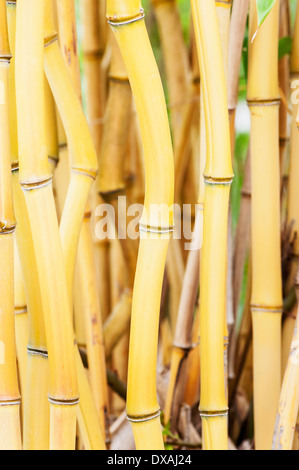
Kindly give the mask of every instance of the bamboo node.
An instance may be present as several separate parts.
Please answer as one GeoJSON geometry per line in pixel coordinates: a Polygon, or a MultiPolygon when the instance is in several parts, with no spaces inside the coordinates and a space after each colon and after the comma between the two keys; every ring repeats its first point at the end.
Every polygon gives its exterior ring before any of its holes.
{"type": "Polygon", "coordinates": [[[15,315],[19,315],[28,313],[27,306],[24,306],[20,307],[15,307],[15,315]]]}
{"type": "Polygon", "coordinates": [[[109,24],[114,27],[116,27],[130,24],[144,19],[145,15],[144,9],[141,8],[140,10],[140,14],[136,17],[123,21],[114,21],[110,19],[108,20],[108,24],[109,24]]]}
{"type": "Polygon", "coordinates": [[[38,357],[48,358],[48,352],[44,350],[40,350],[35,348],[31,348],[29,345],[27,348],[27,353],[32,356],[40,356],[38,357]]]}
{"type": "Polygon", "coordinates": [[[224,410],[215,411],[201,410],[201,409],[199,410],[201,418],[205,418],[222,417],[227,417],[228,415],[229,410],[228,408],[224,410]]]}
{"type": "Polygon", "coordinates": [[[56,32],[56,34],[48,38],[45,38],[44,43],[44,48],[46,48],[57,41],[58,41],[58,35],[56,32]]]}
{"type": "Polygon", "coordinates": [[[0,62],[7,63],[9,64],[12,58],[12,55],[10,54],[2,54],[4,55],[0,55],[0,62]]]}
{"type": "Polygon", "coordinates": [[[143,422],[149,421],[157,418],[160,417],[161,413],[161,412],[160,408],[159,410],[151,414],[147,415],[134,416],[127,414],[127,420],[134,423],[143,422]]]}
{"type": "Polygon", "coordinates": [[[0,235],[6,235],[14,233],[16,229],[16,223],[14,223],[8,224],[7,221],[3,222],[0,221],[0,235]]]}
{"type": "Polygon", "coordinates": [[[274,98],[276,99],[264,100],[251,100],[247,99],[247,103],[248,107],[253,107],[260,106],[258,107],[266,106],[264,107],[273,106],[279,106],[281,101],[280,98],[274,98]]]}
{"type": "Polygon", "coordinates": [[[148,226],[143,224],[139,224],[139,229],[141,232],[148,233],[162,234],[166,234],[174,232],[174,224],[173,226],[165,227],[156,227],[148,226]]]}
{"type": "Polygon", "coordinates": [[[9,400],[0,400],[0,406],[12,406],[21,405],[21,398],[17,398],[19,399],[9,400]]]}
{"type": "Polygon", "coordinates": [[[203,175],[205,184],[212,185],[229,185],[231,184],[233,180],[233,176],[225,178],[220,178],[209,176],[203,175]]]}
{"type": "Polygon", "coordinates": [[[188,344],[180,344],[176,342],[173,343],[173,348],[175,348],[187,354],[194,348],[194,345],[191,343],[187,345],[188,344]]]}
{"type": "Polygon", "coordinates": [[[73,174],[74,173],[84,175],[92,179],[93,180],[95,180],[97,176],[97,171],[95,170],[90,170],[78,168],[73,167],[71,170],[73,174]]]}
{"type": "Polygon", "coordinates": [[[59,399],[54,398],[49,395],[48,394],[48,399],[49,403],[54,405],[61,406],[74,406],[79,404],[79,397],[74,399],[69,400],[59,399]]]}
{"type": "Polygon", "coordinates": [[[282,314],[283,312],[283,308],[282,306],[276,307],[270,307],[262,305],[251,304],[251,308],[252,312],[262,312],[282,314]]]}
{"type": "Polygon", "coordinates": [[[35,189],[39,189],[43,187],[45,187],[51,184],[52,182],[52,176],[50,176],[50,177],[44,180],[38,181],[31,183],[22,182],[20,183],[23,190],[28,191],[34,190],[35,189]]]}
{"type": "Polygon", "coordinates": [[[19,162],[13,162],[11,165],[11,170],[12,172],[16,172],[19,171],[19,162]]]}

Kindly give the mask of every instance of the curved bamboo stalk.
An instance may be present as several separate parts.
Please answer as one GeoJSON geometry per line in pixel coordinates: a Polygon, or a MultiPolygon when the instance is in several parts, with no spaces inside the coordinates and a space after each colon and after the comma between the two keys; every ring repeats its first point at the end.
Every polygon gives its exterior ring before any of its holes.
{"type": "Polygon", "coordinates": [[[254,404],[255,438],[256,449],[270,449],[271,445],[281,384],[281,329],[282,295],[280,232],[280,198],[279,175],[279,102],[277,46],[278,42],[278,23],[279,1],[276,1],[269,15],[258,30],[256,3],[252,0],[250,6],[248,91],[247,98],[250,106],[252,131],[251,138],[252,200],[252,292],[251,303],[253,327],[254,375],[254,404]]]}
{"type": "Polygon", "coordinates": [[[23,189],[31,227],[39,279],[49,355],[50,379],[49,399],[50,403],[50,449],[71,449],[75,448],[76,410],[79,397],[78,393],[70,308],[62,249],[59,233],[45,143],[44,82],[43,62],[44,54],[44,3],[37,0],[19,0],[17,10],[16,45],[16,89],[20,170],[20,182],[23,189]],[[32,125],[35,130],[34,139],[32,142],[32,125]],[[32,28],[28,32],[28,25],[32,20],[32,28]],[[27,118],[30,111],[30,119],[27,118]]]}
{"type": "Polygon", "coordinates": [[[170,209],[173,203],[174,185],[173,180],[174,170],[170,134],[162,86],[145,27],[143,12],[139,0],[128,1],[107,2],[107,17],[120,47],[128,73],[134,97],[140,125],[144,150],[146,181],[145,209],[140,223],[141,237],[134,288],[132,314],[129,360],[127,414],[131,422],[137,449],[164,449],[159,417],[160,413],[156,392],[156,368],[159,310],[166,255],[172,223],[170,209]],[[163,209],[160,218],[154,207],[163,204],[163,209]],[[155,102],[151,99],[155,95],[155,102]],[[147,272],[146,279],[143,272],[147,272]]]}
{"type": "Polygon", "coordinates": [[[204,174],[205,188],[205,212],[203,228],[203,244],[201,260],[200,284],[201,288],[200,339],[201,371],[201,391],[200,412],[203,424],[203,440],[205,449],[227,449],[228,445],[227,434],[227,403],[225,391],[225,386],[223,352],[223,343],[225,319],[226,263],[228,204],[231,180],[233,176],[231,164],[231,154],[224,69],[215,3],[201,0],[192,1],[192,9],[198,50],[203,52],[199,56],[201,75],[203,79],[205,116],[208,148],[206,165],[204,174]],[[211,287],[213,284],[217,290],[217,295],[211,287]],[[223,234],[220,240],[218,236],[219,232],[223,234]],[[213,61],[208,59],[213,56],[213,61]]]}
{"type": "MultiPolygon", "coordinates": [[[[97,0],[80,0],[80,13],[82,20],[83,31],[82,36],[82,41],[83,67],[86,85],[86,110],[88,121],[98,158],[99,158],[101,146],[103,129],[106,94],[106,68],[103,64],[106,44],[106,32],[107,26],[103,9],[105,2],[97,0]]],[[[95,258],[97,271],[98,287],[103,321],[107,318],[110,312],[110,298],[109,265],[108,261],[109,255],[109,241],[105,240],[104,241],[94,240],[95,246],[95,258]]],[[[97,191],[97,183],[92,187],[91,204],[94,213],[95,208],[103,202],[97,191]]]]}
{"type": "Polygon", "coordinates": [[[16,224],[13,208],[10,166],[9,118],[8,97],[9,66],[11,55],[9,44],[6,11],[6,2],[2,0],[0,4],[0,79],[1,87],[0,114],[0,199],[0,252],[2,267],[0,275],[1,294],[0,315],[0,402],[0,450],[21,450],[20,404],[21,404],[18,382],[15,340],[14,297],[13,289],[14,281],[14,235],[16,224]]]}
{"type": "Polygon", "coordinates": [[[45,71],[66,132],[71,158],[71,174],[69,187],[60,223],[60,233],[64,254],[65,263],[67,271],[67,278],[69,293],[71,294],[73,286],[75,263],[81,226],[87,200],[92,183],[96,176],[97,168],[97,159],[96,154],[90,133],[80,102],[73,87],[70,75],[64,63],[57,41],[57,36],[53,22],[52,3],[47,0],[45,16],[46,21],[45,28],[45,71]]]}

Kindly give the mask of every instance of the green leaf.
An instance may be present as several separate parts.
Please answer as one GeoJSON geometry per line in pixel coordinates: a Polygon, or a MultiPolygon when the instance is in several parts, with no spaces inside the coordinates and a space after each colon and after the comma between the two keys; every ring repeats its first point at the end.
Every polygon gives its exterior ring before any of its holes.
{"type": "Polygon", "coordinates": [[[263,22],[266,18],[270,12],[276,0],[256,0],[257,5],[258,23],[258,27],[260,27],[263,22]]]}
{"type": "Polygon", "coordinates": [[[280,60],[283,56],[288,55],[291,53],[292,47],[292,38],[288,36],[284,37],[279,39],[279,58],[280,60]]]}

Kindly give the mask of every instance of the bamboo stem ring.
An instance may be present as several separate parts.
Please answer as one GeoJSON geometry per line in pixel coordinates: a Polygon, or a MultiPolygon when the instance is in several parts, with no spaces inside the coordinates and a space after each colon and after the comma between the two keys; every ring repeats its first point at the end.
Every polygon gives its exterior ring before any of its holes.
{"type": "Polygon", "coordinates": [[[283,310],[283,307],[274,307],[262,306],[251,304],[251,308],[252,312],[264,312],[273,313],[282,314],[283,310]]]}
{"type": "Polygon", "coordinates": [[[272,100],[247,100],[247,103],[248,107],[254,107],[258,106],[263,107],[263,106],[267,107],[272,106],[279,106],[281,101],[280,99],[274,99],[272,100]]]}
{"type": "Polygon", "coordinates": [[[145,15],[144,9],[142,7],[140,10],[140,16],[135,17],[127,20],[125,21],[115,22],[117,21],[108,20],[108,24],[109,24],[114,27],[126,25],[128,25],[130,24],[141,20],[144,19],[145,15]]]}
{"type": "Polygon", "coordinates": [[[158,418],[161,414],[161,410],[159,409],[158,411],[149,415],[139,416],[141,417],[127,415],[127,419],[128,421],[136,423],[145,422],[158,418]]]}
{"type": "Polygon", "coordinates": [[[79,397],[75,399],[71,400],[62,400],[54,398],[49,395],[48,396],[48,400],[50,404],[61,406],[74,406],[79,404],[79,397]]]}
{"type": "Polygon", "coordinates": [[[0,407],[5,406],[12,406],[21,405],[21,397],[20,399],[12,400],[0,401],[0,407]]]}
{"type": "Polygon", "coordinates": [[[48,351],[32,348],[28,346],[27,349],[27,353],[32,356],[37,356],[41,357],[48,358],[48,351]]]}
{"type": "Polygon", "coordinates": [[[226,410],[216,411],[217,412],[209,411],[201,411],[200,409],[200,416],[203,418],[223,417],[229,416],[228,415],[229,410],[227,408],[226,410]]]}
{"type": "Polygon", "coordinates": [[[20,183],[23,190],[26,191],[30,191],[48,186],[49,185],[52,183],[52,176],[49,177],[49,178],[39,181],[31,183],[22,182],[20,183]]]}
{"type": "Polygon", "coordinates": [[[44,48],[46,48],[57,41],[58,41],[58,34],[55,34],[55,35],[45,39],[44,46],[44,48]]]}

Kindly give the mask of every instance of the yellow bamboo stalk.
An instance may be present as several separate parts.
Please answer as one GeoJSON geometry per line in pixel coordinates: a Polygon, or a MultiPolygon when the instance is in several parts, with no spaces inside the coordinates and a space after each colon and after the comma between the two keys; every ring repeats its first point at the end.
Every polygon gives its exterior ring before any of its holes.
{"type": "Polygon", "coordinates": [[[276,1],[269,15],[258,30],[256,2],[252,0],[250,6],[248,87],[247,98],[250,106],[252,131],[251,138],[252,198],[252,290],[251,305],[253,325],[254,385],[255,449],[270,450],[281,383],[281,334],[282,288],[280,250],[280,205],[279,170],[279,103],[277,46],[278,42],[278,23],[279,1],[276,1]]]}
{"type": "MultiPolygon", "coordinates": [[[[288,112],[288,105],[282,100],[279,112],[279,136],[280,158],[280,167],[281,189],[283,189],[283,181],[287,151],[287,146],[289,139],[288,112]]],[[[290,59],[288,53],[279,60],[278,66],[279,86],[283,96],[288,98],[289,91],[290,69],[290,59]]],[[[279,38],[283,38],[290,35],[290,20],[289,3],[285,0],[281,0],[280,5],[280,10],[279,14],[280,18],[279,23],[279,38]]]]}
{"type": "Polygon", "coordinates": [[[227,432],[227,403],[225,391],[223,348],[224,327],[226,315],[226,265],[228,204],[231,180],[233,176],[231,164],[231,153],[225,81],[225,77],[215,2],[206,2],[202,0],[192,1],[192,7],[198,51],[202,51],[199,55],[200,70],[203,82],[205,115],[207,138],[207,159],[204,173],[205,189],[205,212],[203,228],[203,243],[201,261],[200,284],[201,288],[200,337],[201,373],[201,391],[200,412],[203,424],[203,440],[205,449],[227,449],[228,445],[227,432]],[[219,241],[219,233],[223,234],[219,241]]]}
{"type": "MultiPolygon", "coordinates": [[[[86,85],[86,113],[98,158],[99,158],[101,148],[106,92],[106,68],[103,64],[106,45],[106,35],[107,26],[104,13],[105,5],[105,1],[91,0],[80,0],[80,13],[82,21],[83,32],[81,41],[83,58],[83,67],[86,85]]],[[[109,256],[109,241],[105,240],[104,241],[94,240],[94,246],[97,275],[102,317],[104,321],[110,313],[110,301],[109,266],[108,262],[109,256]]],[[[91,205],[93,212],[97,206],[103,202],[97,190],[97,184],[92,188],[91,201],[91,205]]]]}
{"type": "Polygon", "coordinates": [[[131,422],[137,449],[164,449],[159,416],[160,412],[156,392],[156,369],[159,309],[166,255],[172,223],[170,211],[170,207],[173,203],[173,177],[174,173],[170,134],[162,86],[145,27],[144,14],[139,1],[134,0],[129,2],[119,1],[107,3],[107,17],[117,40],[125,62],[135,101],[141,132],[144,150],[146,182],[145,209],[140,226],[141,238],[135,279],[133,299],[129,358],[127,414],[131,422]],[[153,206],[162,204],[164,208],[159,216],[153,206]],[[151,99],[155,95],[155,102],[151,99]]]}
{"type": "Polygon", "coordinates": [[[20,170],[20,182],[23,189],[31,227],[39,279],[49,355],[50,381],[49,401],[50,405],[50,449],[71,449],[75,448],[76,411],[79,398],[77,382],[70,308],[62,249],[59,233],[45,143],[44,80],[43,64],[44,54],[44,30],[45,4],[36,0],[23,1],[19,0],[17,10],[16,43],[16,90],[20,170]],[[28,23],[32,23],[32,28],[28,31],[28,23]],[[34,131],[34,138],[32,141],[32,127],[34,131]]]}
{"type": "Polygon", "coordinates": [[[175,141],[180,128],[182,120],[183,110],[186,104],[186,97],[188,94],[188,80],[189,68],[186,47],[184,41],[179,11],[176,0],[152,0],[153,5],[161,39],[161,44],[163,52],[169,97],[169,103],[171,115],[172,130],[174,134],[175,141]]]}
{"type": "Polygon", "coordinates": [[[64,63],[59,48],[53,22],[52,3],[47,0],[45,18],[45,71],[66,132],[71,159],[71,177],[68,191],[60,224],[60,233],[64,254],[69,293],[71,294],[73,287],[74,270],[81,225],[89,192],[97,170],[97,158],[88,126],[79,100],[74,89],[70,75],[64,63]]]}
{"type": "MultiPolygon", "coordinates": [[[[288,224],[293,223],[292,230],[292,235],[299,234],[299,198],[297,192],[297,185],[299,170],[298,158],[296,158],[299,141],[299,135],[296,123],[296,119],[299,108],[295,101],[291,99],[292,111],[292,119],[290,141],[290,157],[289,170],[288,189],[287,212],[287,220],[288,224]]],[[[297,7],[295,24],[293,36],[293,43],[290,66],[291,70],[291,87],[299,78],[299,48],[298,44],[299,40],[299,7],[297,7]]],[[[292,288],[296,274],[298,262],[299,250],[299,244],[298,237],[296,237],[294,242],[293,257],[291,261],[290,275],[286,285],[286,290],[288,291],[292,288]]],[[[296,89],[291,89],[292,93],[296,92],[296,89]]]]}
{"type": "MultiPolygon", "coordinates": [[[[14,250],[14,292],[15,318],[15,326],[16,344],[18,368],[20,389],[22,399],[24,399],[25,393],[27,362],[27,348],[29,332],[27,304],[22,273],[16,240],[15,237],[14,250]]],[[[24,412],[24,404],[22,407],[22,415],[24,412]]]]}
{"type": "MultiPolygon", "coordinates": [[[[194,247],[190,252],[188,258],[182,291],[177,319],[173,346],[171,358],[170,377],[167,392],[164,410],[164,414],[165,424],[171,420],[175,427],[179,409],[174,409],[173,399],[174,393],[178,378],[178,373],[192,348],[192,326],[196,300],[198,291],[199,275],[199,248],[202,244],[201,234],[202,212],[199,210],[195,221],[194,232],[194,247]]],[[[194,372],[194,375],[199,374],[199,370],[194,372]]]]}
{"type": "MultiPolygon", "coordinates": [[[[293,338],[291,343],[290,352],[285,373],[281,391],[272,446],[272,449],[281,450],[292,450],[299,408],[299,316],[297,312],[297,318],[293,338]]],[[[297,274],[296,283],[296,288],[297,298],[299,298],[299,279],[297,274]]]]}
{"type": "Polygon", "coordinates": [[[9,66],[11,55],[9,44],[6,11],[6,2],[2,0],[0,4],[0,85],[1,89],[0,110],[0,216],[0,252],[2,267],[0,275],[1,294],[0,299],[0,396],[0,450],[21,450],[20,404],[21,404],[18,382],[17,369],[15,339],[14,296],[14,235],[16,224],[13,210],[12,191],[10,167],[9,117],[8,96],[9,66]]]}
{"type": "MultiPolygon", "coordinates": [[[[16,232],[16,237],[20,258],[26,296],[16,308],[16,325],[22,320],[23,326],[27,320],[27,331],[22,333],[22,341],[26,349],[27,368],[24,386],[21,381],[23,403],[23,448],[47,450],[49,446],[49,405],[47,399],[47,394],[49,387],[49,375],[48,364],[44,357],[47,353],[47,349],[41,303],[40,286],[37,274],[37,268],[28,213],[23,194],[20,188],[18,166],[18,142],[16,132],[11,132],[11,157],[13,173],[13,190],[14,204],[18,228],[16,232]],[[23,312],[27,312],[27,304],[29,311],[28,315],[23,312]]],[[[13,56],[9,79],[10,101],[10,124],[16,131],[17,125],[15,89],[15,60],[13,56]]],[[[16,11],[16,4],[11,2],[7,6],[9,36],[12,52],[15,53],[16,11]]]]}
{"type": "MultiPolygon", "coordinates": [[[[60,231],[64,253],[69,295],[72,301],[74,265],[76,257],[79,236],[86,203],[90,187],[96,175],[96,155],[86,120],[83,113],[81,105],[72,84],[72,79],[63,60],[56,41],[57,36],[54,28],[52,3],[48,1],[46,5],[45,16],[46,20],[45,27],[46,46],[45,61],[45,68],[54,97],[58,106],[67,137],[72,161],[70,184],[61,220],[60,231]],[[74,211],[69,209],[73,204],[76,209],[74,218],[74,211]],[[54,43],[50,42],[52,37],[54,43]]],[[[78,418],[81,434],[85,447],[94,450],[105,449],[105,441],[87,377],[82,363],[77,345],[75,345],[75,353],[80,399],[80,404],[78,412],[78,418]]]]}

